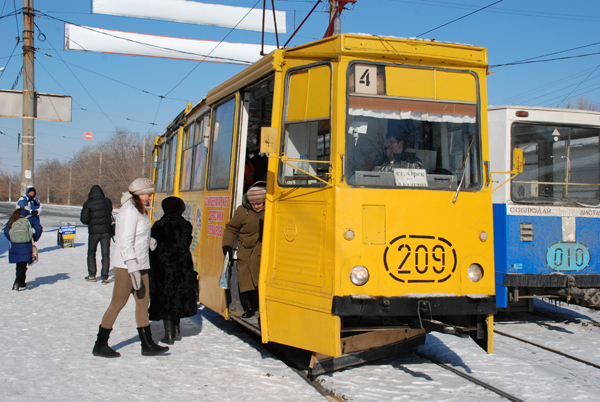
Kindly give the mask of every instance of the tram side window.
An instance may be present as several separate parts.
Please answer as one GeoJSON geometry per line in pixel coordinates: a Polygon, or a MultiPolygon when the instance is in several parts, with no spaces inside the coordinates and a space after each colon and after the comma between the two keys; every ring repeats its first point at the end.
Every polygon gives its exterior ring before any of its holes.
{"type": "Polygon", "coordinates": [[[208,180],[207,185],[208,189],[227,189],[229,186],[232,155],[232,149],[235,114],[235,106],[236,102],[234,97],[217,107],[214,113],[214,120],[212,128],[212,137],[209,160],[208,180]]]}
{"type": "Polygon", "coordinates": [[[181,161],[180,178],[180,190],[185,191],[190,190],[190,183],[192,172],[193,150],[194,140],[195,124],[194,122],[188,125],[184,130],[182,147],[183,149],[181,161]]]}
{"type": "Polygon", "coordinates": [[[164,164],[163,159],[164,161],[164,152],[166,146],[162,145],[158,147],[157,156],[156,172],[155,183],[157,192],[162,192],[163,190],[164,164]]]}
{"type": "Polygon", "coordinates": [[[204,136],[206,131],[209,130],[209,114],[207,114],[197,120],[197,126],[195,131],[193,164],[192,185],[191,184],[192,190],[200,190],[204,189],[204,183],[206,167],[206,163],[207,149],[204,145],[204,136]]]}
{"type": "Polygon", "coordinates": [[[164,192],[172,192],[174,187],[175,170],[176,162],[177,138],[176,134],[167,141],[167,149],[165,150],[166,158],[168,154],[168,159],[165,160],[166,177],[165,178],[165,185],[163,189],[164,192]]]}
{"type": "Polygon", "coordinates": [[[281,162],[279,172],[279,184],[285,186],[323,186],[328,180],[331,156],[331,139],[330,106],[331,92],[330,88],[331,78],[331,68],[328,64],[292,72],[287,77],[286,109],[281,154],[290,159],[287,163],[281,162]]]}
{"type": "Polygon", "coordinates": [[[600,129],[571,126],[560,126],[548,124],[526,124],[514,123],[512,127],[513,146],[523,149],[525,163],[523,172],[515,177],[511,184],[513,202],[575,202],[596,205],[600,202],[600,139],[600,129]]]}

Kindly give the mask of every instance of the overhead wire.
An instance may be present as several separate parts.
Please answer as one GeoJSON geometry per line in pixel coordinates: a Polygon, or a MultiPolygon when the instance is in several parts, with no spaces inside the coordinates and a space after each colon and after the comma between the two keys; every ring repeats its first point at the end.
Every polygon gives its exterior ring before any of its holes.
{"type": "Polygon", "coordinates": [[[463,16],[444,24],[432,29],[422,33],[415,37],[419,37],[426,34],[453,23],[474,14],[484,10],[497,4],[503,1],[504,0],[500,0],[481,8],[463,16]]]}

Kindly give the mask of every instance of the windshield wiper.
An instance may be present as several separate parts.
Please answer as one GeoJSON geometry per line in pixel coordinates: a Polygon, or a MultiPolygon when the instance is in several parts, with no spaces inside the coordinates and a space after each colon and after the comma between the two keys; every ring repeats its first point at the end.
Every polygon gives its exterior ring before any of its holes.
{"type": "Polygon", "coordinates": [[[452,204],[456,203],[458,196],[459,193],[464,180],[465,175],[463,171],[466,165],[466,162],[470,154],[470,150],[473,144],[476,137],[474,135],[473,137],[467,152],[465,156],[459,173],[462,173],[462,177],[457,188],[457,190],[453,199],[452,204]]]}

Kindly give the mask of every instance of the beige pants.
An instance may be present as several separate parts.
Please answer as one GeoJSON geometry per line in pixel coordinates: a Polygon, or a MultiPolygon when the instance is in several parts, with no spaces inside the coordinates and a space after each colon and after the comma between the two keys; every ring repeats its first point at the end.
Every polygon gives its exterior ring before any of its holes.
{"type": "Polygon", "coordinates": [[[114,267],[114,275],[115,279],[112,298],[111,302],[102,319],[101,327],[107,329],[112,329],[118,315],[127,302],[131,293],[133,293],[136,305],[135,313],[136,323],[138,328],[142,328],[149,325],[148,306],[149,308],[149,279],[147,270],[141,270],[142,284],[141,289],[134,291],[130,276],[127,269],[114,267]]]}

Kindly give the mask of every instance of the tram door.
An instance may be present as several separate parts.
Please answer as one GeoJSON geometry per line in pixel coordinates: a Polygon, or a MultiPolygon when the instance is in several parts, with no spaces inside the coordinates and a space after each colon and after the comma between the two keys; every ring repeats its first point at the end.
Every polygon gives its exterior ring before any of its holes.
{"type": "Polygon", "coordinates": [[[226,293],[219,285],[220,274],[223,266],[222,239],[225,222],[229,220],[232,206],[232,191],[235,181],[231,171],[235,144],[234,137],[235,131],[237,96],[231,96],[213,107],[210,131],[210,141],[207,164],[207,177],[201,218],[201,234],[199,266],[200,272],[200,302],[212,310],[228,318],[226,293]]]}
{"type": "Polygon", "coordinates": [[[261,269],[266,270],[265,274],[261,273],[261,278],[265,278],[265,286],[258,289],[265,306],[266,317],[261,315],[262,335],[263,342],[278,342],[330,355],[335,355],[339,342],[339,321],[331,313],[331,297],[333,290],[333,275],[331,270],[333,255],[333,204],[334,190],[330,184],[331,138],[331,65],[322,63],[289,69],[285,78],[285,92],[279,142],[279,156],[283,159],[269,162],[271,168],[276,162],[277,170],[276,175],[270,174],[269,191],[272,187],[272,203],[266,216],[261,269]]]}

